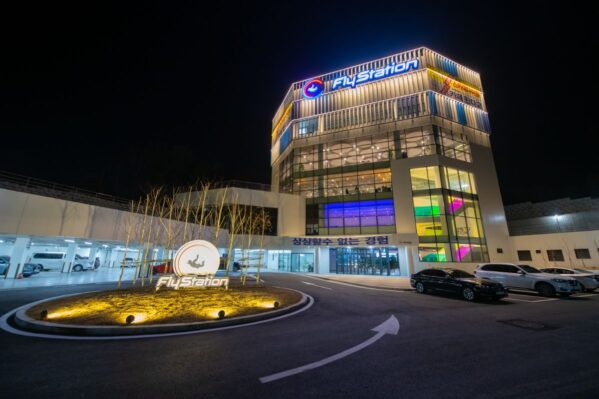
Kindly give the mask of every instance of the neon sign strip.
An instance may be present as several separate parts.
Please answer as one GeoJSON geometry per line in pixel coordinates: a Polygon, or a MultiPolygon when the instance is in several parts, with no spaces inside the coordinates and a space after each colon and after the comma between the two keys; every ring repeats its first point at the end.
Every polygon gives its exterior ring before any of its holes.
{"type": "Polygon", "coordinates": [[[350,87],[355,88],[356,85],[372,81],[407,72],[414,69],[418,69],[419,65],[419,61],[416,59],[400,63],[392,63],[382,68],[363,71],[351,77],[347,76],[340,77],[334,80],[332,86],[331,90],[335,90],[341,88],[350,87]]]}

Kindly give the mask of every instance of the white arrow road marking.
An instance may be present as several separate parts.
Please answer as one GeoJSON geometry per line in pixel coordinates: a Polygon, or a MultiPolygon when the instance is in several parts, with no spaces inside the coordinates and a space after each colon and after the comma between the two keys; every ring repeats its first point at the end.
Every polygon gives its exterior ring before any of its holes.
{"type": "Polygon", "coordinates": [[[316,284],[304,281],[301,282],[304,283],[304,284],[313,286],[329,290],[332,290],[332,288],[327,287],[318,285],[316,284]]]}
{"type": "Polygon", "coordinates": [[[400,325],[396,317],[392,315],[386,321],[372,329],[371,331],[377,332],[377,334],[365,341],[351,348],[321,360],[288,370],[274,374],[259,378],[260,382],[264,384],[294,375],[323,366],[348,356],[371,345],[387,334],[396,335],[400,329],[400,325]]]}

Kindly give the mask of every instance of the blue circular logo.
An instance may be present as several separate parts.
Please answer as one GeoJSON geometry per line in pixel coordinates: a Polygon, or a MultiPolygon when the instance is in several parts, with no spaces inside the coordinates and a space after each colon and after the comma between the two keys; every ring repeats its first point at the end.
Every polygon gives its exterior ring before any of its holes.
{"type": "Polygon", "coordinates": [[[315,78],[308,81],[304,84],[303,91],[303,96],[308,99],[313,99],[319,96],[324,90],[324,85],[323,81],[319,78],[315,78]]]}

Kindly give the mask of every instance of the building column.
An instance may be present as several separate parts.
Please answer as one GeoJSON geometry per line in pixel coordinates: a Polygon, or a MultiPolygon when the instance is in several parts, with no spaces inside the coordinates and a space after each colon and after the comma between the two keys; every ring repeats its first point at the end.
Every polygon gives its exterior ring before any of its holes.
{"type": "Polygon", "coordinates": [[[64,262],[62,272],[65,273],[70,273],[72,268],[77,248],[77,244],[75,243],[69,243],[64,260],[64,262]]]}
{"type": "Polygon", "coordinates": [[[315,272],[318,274],[326,274],[330,273],[330,251],[328,247],[316,247],[315,254],[315,272]]]}
{"type": "Polygon", "coordinates": [[[98,250],[99,250],[98,246],[93,246],[90,248],[89,257],[89,261],[93,264],[95,263],[95,259],[98,255],[98,250]]]}
{"type": "Polygon", "coordinates": [[[5,275],[5,278],[15,278],[22,272],[24,264],[26,260],[26,253],[30,243],[30,237],[17,237],[14,244],[12,249],[9,267],[5,275]]]}
{"type": "Polygon", "coordinates": [[[405,256],[407,261],[407,265],[408,277],[410,277],[414,272],[414,258],[418,255],[414,253],[417,252],[417,246],[416,248],[411,246],[406,246],[405,249],[405,256]]]}

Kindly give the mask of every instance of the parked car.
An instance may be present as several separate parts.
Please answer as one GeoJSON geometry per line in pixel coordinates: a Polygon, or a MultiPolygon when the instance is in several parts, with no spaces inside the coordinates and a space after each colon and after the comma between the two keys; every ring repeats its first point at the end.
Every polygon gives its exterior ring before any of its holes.
{"type": "Polygon", "coordinates": [[[29,263],[36,264],[39,271],[46,270],[61,270],[64,264],[65,253],[55,252],[56,253],[48,252],[43,252],[41,253],[35,253],[33,254],[29,263]]]}
{"type": "Polygon", "coordinates": [[[570,277],[576,279],[580,285],[582,291],[592,292],[599,287],[599,280],[595,277],[599,277],[599,275],[594,275],[591,273],[585,273],[575,269],[565,268],[545,268],[540,270],[545,273],[547,273],[570,277]]]}
{"type": "Polygon", "coordinates": [[[8,256],[0,256],[0,276],[4,276],[7,272],[10,265],[10,257],[8,256]]]}
{"type": "Polygon", "coordinates": [[[473,275],[462,270],[449,268],[443,268],[441,269],[426,269],[412,275],[410,281],[411,285],[415,288],[418,293],[424,293],[428,291],[443,291],[458,294],[468,301],[472,301],[478,298],[485,298],[495,300],[503,298],[507,296],[507,291],[502,284],[483,278],[477,278],[473,275]]]}
{"type": "Polygon", "coordinates": [[[75,272],[78,272],[86,270],[93,270],[94,268],[94,263],[89,261],[89,257],[80,257],[80,259],[75,259],[72,267],[71,270],[75,272]]]}
{"type": "Polygon", "coordinates": [[[38,265],[37,264],[29,263],[25,263],[21,272],[23,277],[29,277],[32,275],[39,273],[38,265]]]}
{"type": "Polygon", "coordinates": [[[499,263],[487,263],[485,264],[479,264],[474,272],[477,277],[486,278],[499,282],[509,289],[514,289],[534,291],[543,296],[552,297],[558,293],[563,296],[567,296],[580,291],[580,287],[577,281],[571,277],[559,276],[552,274],[544,273],[537,269],[528,265],[521,264],[499,263]]]}
{"type": "Polygon", "coordinates": [[[153,266],[153,273],[156,274],[169,273],[173,273],[172,265],[172,261],[167,261],[153,266]]]}
{"type": "Polygon", "coordinates": [[[579,268],[572,269],[581,273],[585,273],[592,274],[594,278],[598,281],[599,281],[599,270],[591,270],[579,268]]]}

